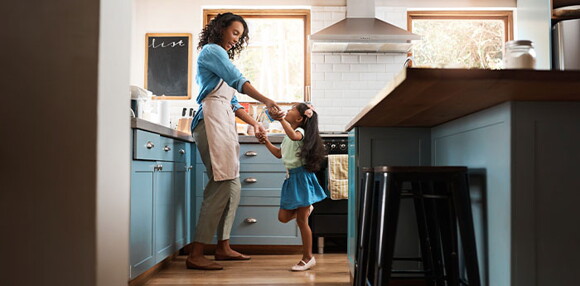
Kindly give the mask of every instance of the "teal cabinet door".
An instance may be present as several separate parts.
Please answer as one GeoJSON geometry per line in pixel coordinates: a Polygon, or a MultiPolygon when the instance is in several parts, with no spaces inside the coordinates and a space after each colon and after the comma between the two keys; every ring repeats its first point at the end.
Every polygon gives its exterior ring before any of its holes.
{"type": "Polygon", "coordinates": [[[187,185],[189,185],[187,178],[189,174],[188,166],[184,163],[175,163],[174,176],[174,208],[173,206],[175,221],[175,239],[174,243],[177,250],[183,247],[185,242],[186,228],[186,197],[187,185]]]}
{"type": "Polygon", "coordinates": [[[155,175],[154,202],[154,208],[155,226],[154,230],[155,234],[155,263],[160,262],[174,252],[175,223],[174,202],[174,163],[170,162],[157,162],[158,170],[155,175]]]}
{"type": "Polygon", "coordinates": [[[133,278],[144,272],[155,264],[154,237],[153,229],[154,225],[153,208],[154,194],[153,189],[155,172],[154,171],[155,161],[132,161],[131,182],[130,215],[130,277],[133,278]]]}

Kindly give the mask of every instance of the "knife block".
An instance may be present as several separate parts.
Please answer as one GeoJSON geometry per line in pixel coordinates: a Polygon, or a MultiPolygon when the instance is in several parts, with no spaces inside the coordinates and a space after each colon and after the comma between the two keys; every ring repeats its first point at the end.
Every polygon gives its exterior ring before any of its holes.
{"type": "Polygon", "coordinates": [[[180,118],[178,121],[177,130],[188,134],[191,134],[191,126],[192,118],[188,117],[184,118],[180,118]]]}

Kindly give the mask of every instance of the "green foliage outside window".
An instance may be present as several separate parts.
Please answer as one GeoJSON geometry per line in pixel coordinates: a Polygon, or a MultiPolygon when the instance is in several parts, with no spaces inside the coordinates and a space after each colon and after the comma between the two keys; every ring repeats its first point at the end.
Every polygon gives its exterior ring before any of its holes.
{"type": "Polygon", "coordinates": [[[421,20],[417,19],[412,21],[412,32],[423,36],[423,40],[414,44],[412,51],[414,59],[413,64],[414,67],[447,67],[493,69],[501,69],[504,42],[505,36],[505,26],[503,21],[499,20],[421,20]]]}
{"type": "MultiPolygon", "coordinates": [[[[295,102],[304,100],[304,23],[303,19],[281,18],[244,18],[248,24],[250,38],[248,46],[234,62],[238,68],[257,90],[266,96],[278,102],[295,102]]],[[[255,100],[243,94],[238,94],[238,100],[247,102],[255,100]]]]}

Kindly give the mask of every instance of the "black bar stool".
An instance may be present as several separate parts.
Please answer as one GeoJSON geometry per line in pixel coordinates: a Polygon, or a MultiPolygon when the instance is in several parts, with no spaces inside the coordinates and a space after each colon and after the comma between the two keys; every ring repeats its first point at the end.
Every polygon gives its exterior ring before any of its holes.
{"type": "MultiPolygon", "coordinates": [[[[364,238],[363,234],[369,233],[371,237],[366,252],[364,243],[356,246],[363,247],[362,253],[367,255],[369,261],[366,267],[366,277],[371,285],[388,285],[393,274],[405,274],[414,273],[419,274],[431,285],[464,285],[479,286],[480,280],[470,199],[467,178],[467,167],[392,167],[382,166],[374,168],[374,183],[370,193],[371,206],[364,209],[370,209],[370,218],[362,221],[359,230],[359,237],[364,238]],[[413,199],[420,239],[421,251],[421,261],[423,265],[423,271],[403,271],[392,270],[393,257],[399,212],[400,200],[406,198],[413,199]],[[461,241],[467,275],[467,281],[460,280],[459,255],[459,236],[461,241]],[[404,190],[402,186],[406,182],[410,183],[411,190],[404,190]],[[364,226],[367,221],[371,226],[364,226]]],[[[364,181],[365,187],[369,183],[364,181]]]]}
{"type": "Polygon", "coordinates": [[[372,212],[371,208],[374,194],[374,168],[363,168],[362,173],[361,187],[357,199],[358,206],[357,211],[358,222],[357,229],[357,235],[355,255],[355,262],[354,283],[352,284],[359,286],[366,285],[367,281],[369,266],[369,262],[374,261],[369,259],[369,247],[370,243],[369,239],[371,236],[369,232],[371,225],[370,220],[372,212]]]}

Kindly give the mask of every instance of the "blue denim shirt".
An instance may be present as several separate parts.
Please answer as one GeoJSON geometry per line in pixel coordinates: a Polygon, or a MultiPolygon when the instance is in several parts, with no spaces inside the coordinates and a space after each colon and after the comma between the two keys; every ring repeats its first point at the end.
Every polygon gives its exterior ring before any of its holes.
{"type": "MultiPolygon", "coordinates": [[[[197,59],[197,72],[196,79],[197,83],[200,88],[198,96],[196,100],[199,105],[199,108],[192,122],[191,129],[193,131],[201,119],[203,119],[202,101],[218,84],[221,78],[231,87],[242,93],[242,87],[244,83],[248,81],[230,60],[226,51],[220,46],[216,44],[205,44],[201,50],[197,59]]],[[[237,109],[244,108],[240,105],[236,96],[234,96],[231,101],[232,106],[234,113],[237,109]]]]}

